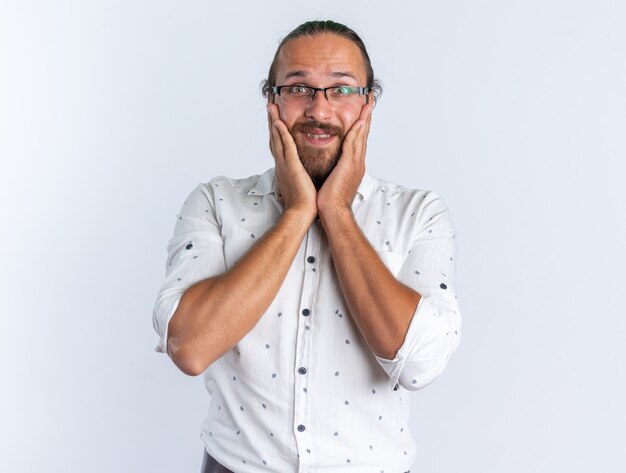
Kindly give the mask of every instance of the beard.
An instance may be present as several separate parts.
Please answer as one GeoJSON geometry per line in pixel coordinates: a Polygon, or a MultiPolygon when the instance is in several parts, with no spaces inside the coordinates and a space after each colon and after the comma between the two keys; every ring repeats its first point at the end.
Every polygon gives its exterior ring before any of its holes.
{"type": "Polygon", "coordinates": [[[297,123],[293,125],[290,131],[295,143],[301,163],[309,175],[318,191],[324,183],[337,164],[341,155],[341,151],[344,138],[344,133],[341,127],[325,123],[315,122],[307,122],[303,123],[297,123]],[[335,137],[334,143],[326,147],[317,147],[307,142],[303,135],[313,130],[320,130],[335,137]]]}

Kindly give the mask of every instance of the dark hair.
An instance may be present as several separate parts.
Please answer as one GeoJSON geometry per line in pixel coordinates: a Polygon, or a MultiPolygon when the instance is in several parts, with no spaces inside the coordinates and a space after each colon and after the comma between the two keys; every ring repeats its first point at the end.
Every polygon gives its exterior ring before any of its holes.
{"type": "Polygon", "coordinates": [[[305,22],[296,28],[283,38],[278,47],[270,67],[267,79],[262,81],[261,85],[263,96],[267,98],[271,92],[271,87],[276,85],[275,80],[278,56],[283,46],[288,42],[294,39],[304,36],[314,36],[326,33],[334,34],[345,38],[351,41],[358,47],[362,54],[366,69],[366,86],[373,92],[375,100],[379,98],[383,91],[381,82],[374,78],[374,73],[369,56],[364,43],[355,31],[340,23],[329,20],[324,21],[320,20],[305,22]]]}

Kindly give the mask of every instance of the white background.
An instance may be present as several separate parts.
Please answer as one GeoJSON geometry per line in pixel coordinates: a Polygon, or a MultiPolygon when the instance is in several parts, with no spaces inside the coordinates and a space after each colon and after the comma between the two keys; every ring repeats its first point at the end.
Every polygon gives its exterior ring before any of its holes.
{"type": "Polygon", "coordinates": [[[352,26],[364,39],[385,92],[375,112],[368,151],[369,173],[411,187],[436,190],[449,205],[457,228],[459,298],[464,319],[462,343],[445,373],[425,390],[412,394],[412,432],[419,447],[414,472],[626,472],[626,409],[624,276],[626,120],[626,4],[621,0],[378,1],[252,2],[164,1],[0,1],[0,297],[0,472],[199,472],[202,453],[199,430],[208,402],[201,379],[180,374],[167,357],[156,353],[150,312],[164,275],[165,247],[184,197],[199,183],[219,174],[242,178],[271,168],[264,103],[258,90],[280,39],[303,20],[332,18],[352,26]]]}

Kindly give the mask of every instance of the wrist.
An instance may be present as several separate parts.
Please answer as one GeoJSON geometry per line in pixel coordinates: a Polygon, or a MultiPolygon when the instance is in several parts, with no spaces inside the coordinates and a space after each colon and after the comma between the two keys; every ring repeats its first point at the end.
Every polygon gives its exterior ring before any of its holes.
{"type": "Polygon", "coordinates": [[[288,207],[284,210],[281,218],[296,223],[294,224],[299,225],[306,226],[307,230],[317,215],[317,210],[314,206],[296,205],[292,206],[288,207]]]}
{"type": "Polygon", "coordinates": [[[319,216],[323,226],[326,228],[336,223],[347,221],[354,221],[354,217],[350,204],[337,204],[335,205],[327,205],[318,207],[319,216]]]}

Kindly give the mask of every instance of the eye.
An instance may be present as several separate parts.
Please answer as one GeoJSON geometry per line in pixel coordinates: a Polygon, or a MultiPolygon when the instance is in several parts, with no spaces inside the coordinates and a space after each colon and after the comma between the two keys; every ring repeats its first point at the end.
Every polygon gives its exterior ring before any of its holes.
{"type": "Polygon", "coordinates": [[[304,86],[300,86],[296,85],[297,86],[292,86],[286,87],[286,90],[288,94],[296,96],[302,96],[311,95],[311,91],[310,88],[304,86]]]}
{"type": "Polygon", "coordinates": [[[353,95],[359,91],[356,87],[346,86],[339,86],[332,89],[331,92],[334,96],[339,97],[348,97],[353,95]]]}

